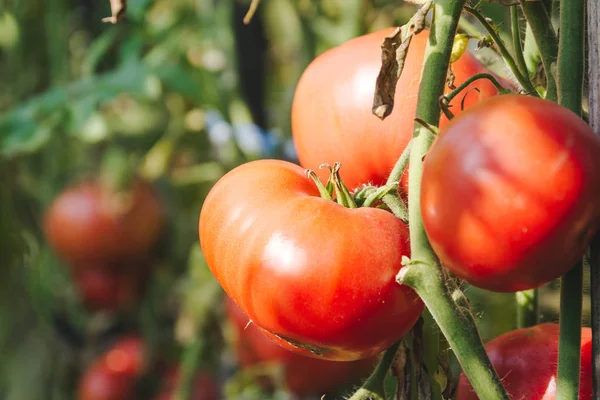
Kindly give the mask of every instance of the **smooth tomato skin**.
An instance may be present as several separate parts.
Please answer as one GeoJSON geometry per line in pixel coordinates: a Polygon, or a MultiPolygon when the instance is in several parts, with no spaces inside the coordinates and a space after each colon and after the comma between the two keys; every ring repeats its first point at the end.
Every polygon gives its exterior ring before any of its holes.
{"type": "MultiPolygon", "coordinates": [[[[393,27],[353,39],[320,55],[308,66],[297,85],[292,107],[292,133],[300,163],[303,167],[315,170],[322,180],[327,180],[327,171],[318,171],[318,166],[323,163],[342,162],[340,174],[347,186],[352,189],[364,184],[382,185],[413,135],[414,121],[428,31],[424,31],[413,37],[402,73],[396,88],[393,111],[383,122],[371,112],[376,80],[381,66],[381,44],[386,36],[394,32],[393,27]]],[[[468,51],[452,66],[457,86],[476,73],[491,72],[468,51]]],[[[466,108],[484,99],[498,94],[498,90],[487,80],[478,80],[467,88],[464,104],[466,108]]],[[[453,102],[452,110],[455,114],[460,111],[463,95],[459,95],[453,102]]],[[[402,186],[406,189],[407,177],[405,173],[402,186]]],[[[442,126],[447,120],[443,117],[441,121],[442,126]]],[[[502,85],[511,86],[503,81],[502,85]]]]}
{"type": "Polygon", "coordinates": [[[319,358],[346,361],[370,357],[389,347],[413,326],[423,309],[423,304],[413,290],[395,283],[395,276],[401,267],[402,256],[409,256],[409,236],[407,227],[389,212],[373,208],[348,209],[334,202],[321,199],[316,187],[299,166],[286,162],[274,160],[261,160],[245,164],[229,172],[215,185],[205,200],[200,216],[199,229],[201,246],[209,268],[225,290],[257,326],[293,344],[296,352],[319,358]]]}
{"type": "Polygon", "coordinates": [[[144,366],[144,348],[142,340],[137,336],[126,336],[117,341],[110,350],[88,368],[82,377],[77,392],[77,400],[132,400],[136,399],[135,389],[136,381],[142,373],[144,366]]]}
{"type": "Polygon", "coordinates": [[[117,207],[115,194],[97,182],[86,182],[67,189],[51,204],[45,216],[44,227],[47,240],[58,255],[65,260],[72,262],[94,261],[99,260],[133,258],[145,255],[159,238],[164,223],[163,206],[153,188],[145,182],[136,180],[129,192],[131,204],[122,208],[117,207]]]}
{"type": "MultiPolygon", "coordinates": [[[[547,323],[506,333],[492,340],[486,344],[486,350],[511,399],[518,400],[524,399],[531,400],[554,400],[556,396],[557,364],[558,358],[559,328],[558,324],[547,323]]],[[[579,400],[592,400],[592,392],[591,329],[583,327],[581,335],[581,360],[580,391],[579,400]]],[[[474,392],[466,376],[462,374],[459,379],[457,394],[457,400],[477,400],[478,396],[474,392]]]]}
{"type": "Polygon", "coordinates": [[[586,123],[567,109],[549,101],[521,95],[504,95],[489,99],[457,116],[439,135],[425,158],[421,189],[421,207],[424,226],[432,246],[444,266],[473,285],[492,291],[511,292],[538,287],[564,274],[581,258],[600,222],[600,158],[600,141],[586,123]]]}
{"type": "MultiPolygon", "coordinates": [[[[369,358],[355,361],[343,362],[323,360],[305,356],[288,351],[265,336],[254,324],[250,323],[248,318],[230,297],[226,296],[225,303],[228,320],[234,329],[236,337],[234,345],[239,365],[243,368],[263,363],[276,363],[281,365],[284,371],[286,388],[292,393],[298,396],[320,395],[334,390],[343,385],[365,377],[373,370],[377,361],[377,357],[369,358]]],[[[261,382],[267,386],[269,382],[261,382]]]]}

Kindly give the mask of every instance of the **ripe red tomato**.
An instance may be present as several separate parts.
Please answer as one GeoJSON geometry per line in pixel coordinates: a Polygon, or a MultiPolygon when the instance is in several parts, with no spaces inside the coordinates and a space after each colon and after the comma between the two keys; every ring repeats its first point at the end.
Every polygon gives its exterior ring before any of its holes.
{"type": "MultiPolygon", "coordinates": [[[[265,336],[254,324],[250,323],[248,318],[234,302],[231,298],[226,297],[226,308],[228,320],[234,329],[236,337],[234,344],[239,365],[243,368],[263,363],[278,363],[283,369],[286,388],[292,393],[298,396],[320,395],[334,390],[345,384],[349,384],[360,378],[367,377],[374,368],[377,360],[375,357],[355,361],[341,362],[322,360],[304,356],[291,352],[276,344],[265,336]]],[[[267,386],[269,382],[261,382],[267,386]]]]}
{"type": "Polygon", "coordinates": [[[395,284],[395,275],[401,267],[402,256],[409,256],[409,229],[391,213],[375,208],[348,209],[334,202],[322,199],[316,187],[300,166],[277,160],[262,160],[244,164],[225,175],[213,188],[206,199],[200,215],[199,230],[202,249],[210,269],[225,290],[257,326],[294,346],[295,351],[318,358],[346,361],[370,357],[385,349],[403,336],[415,323],[423,308],[422,302],[411,288],[395,284]]]}
{"type": "MultiPolygon", "coordinates": [[[[485,346],[492,363],[512,399],[543,400],[554,400],[556,396],[556,389],[559,331],[559,326],[555,324],[542,324],[532,327],[508,332],[490,341],[485,346]]],[[[582,328],[581,341],[581,362],[580,391],[579,400],[592,400],[591,328],[582,328]]],[[[474,400],[478,399],[464,373],[459,380],[457,400],[474,400]]]]}
{"type": "Polygon", "coordinates": [[[138,336],[128,336],[117,341],[109,351],[93,364],[84,374],[79,384],[77,400],[132,400],[136,399],[135,389],[136,381],[140,376],[144,367],[144,350],[143,343],[138,336]]]}
{"type": "Polygon", "coordinates": [[[129,265],[118,263],[112,263],[101,262],[75,266],[73,273],[74,282],[83,304],[91,310],[118,310],[130,307],[135,304],[140,297],[144,287],[148,272],[146,266],[129,265]]]}
{"type": "Polygon", "coordinates": [[[137,180],[130,191],[129,196],[119,197],[97,182],[84,183],[67,189],[53,202],[46,214],[44,226],[47,239],[58,255],[66,260],[74,262],[129,258],[145,255],[156,242],[162,229],[164,217],[162,205],[151,185],[137,180]]]}
{"type": "MultiPolygon", "coordinates": [[[[397,160],[412,137],[417,103],[418,92],[428,35],[428,31],[424,31],[413,37],[402,74],[397,84],[394,111],[383,121],[371,113],[376,81],[381,65],[381,44],[384,38],[392,33],[394,29],[387,29],[356,38],[317,57],[306,69],[297,86],[292,107],[292,132],[300,163],[304,167],[316,170],[321,163],[342,163],[341,177],[350,189],[369,183],[380,185],[385,182],[397,160]]],[[[475,73],[491,72],[467,51],[459,60],[452,64],[452,69],[456,77],[455,84],[459,85],[475,73]]],[[[464,105],[468,107],[499,92],[488,80],[479,80],[469,86],[464,105]]],[[[461,95],[454,100],[453,113],[459,113],[461,95]]],[[[327,171],[320,171],[319,175],[324,181],[327,177],[327,171]]],[[[403,179],[403,186],[407,184],[406,173],[403,179]]]]}
{"type": "MultiPolygon", "coordinates": [[[[201,371],[197,373],[192,384],[192,391],[190,400],[216,400],[220,399],[220,391],[214,376],[206,371],[201,371]]],[[[153,399],[156,400],[174,400],[174,393],[179,377],[179,370],[176,368],[171,368],[166,375],[166,382],[165,389],[153,399]]]]}
{"type": "Polygon", "coordinates": [[[512,292],[537,287],[564,274],[580,259],[600,221],[600,157],[600,141],[587,124],[569,110],[549,101],[527,96],[503,95],[482,102],[456,117],[439,135],[425,159],[422,181],[421,206],[424,226],[432,246],[444,266],[473,285],[493,291],[512,292]]]}

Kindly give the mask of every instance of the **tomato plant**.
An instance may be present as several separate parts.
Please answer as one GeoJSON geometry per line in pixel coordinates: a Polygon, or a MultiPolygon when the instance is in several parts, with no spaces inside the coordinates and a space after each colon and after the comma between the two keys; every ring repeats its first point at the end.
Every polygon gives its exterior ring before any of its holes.
{"type": "Polygon", "coordinates": [[[535,288],[564,274],[581,258],[600,222],[600,182],[597,178],[600,173],[600,141],[587,124],[569,110],[551,102],[527,96],[503,95],[488,100],[463,112],[442,130],[425,159],[422,184],[421,205],[424,226],[433,248],[444,266],[463,279],[484,289],[506,292],[535,288]]]}
{"type": "Polygon", "coordinates": [[[52,204],[46,214],[44,224],[47,239],[58,255],[66,260],[75,262],[132,258],[144,256],[157,241],[163,226],[163,207],[153,188],[145,182],[139,180],[134,182],[132,188],[124,193],[114,193],[98,182],[86,182],[65,190],[52,204]]]}
{"type": "MultiPolygon", "coordinates": [[[[506,333],[486,343],[486,349],[494,366],[502,380],[510,396],[514,399],[543,400],[554,400],[556,396],[556,386],[559,334],[559,328],[558,324],[547,323],[506,333]]],[[[579,400],[592,400],[592,389],[591,328],[582,328],[581,339],[581,368],[579,400]]],[[[457,395],[457,400],[474,400],[478,399],[465,376],[461,374],[457,395]]]]}
{"type": "Polygon", "coordinates": [[[297,354],[287,350],[266,337],[254,324],[250,323],[247,316],[240,309],[228,296],[226,302],[226,309],[229,321],[234,329],[236,338],[234,345],[239,365],[243,368],[265,363],[274,363],[280,365],[283,369],[285,384],[289,391],[299,396],[318,395],[332,391],[347,383],[351,383],[356,379],[368,376],[376,362],[376,358],[369,358],[355,361],[341,362],[322,360],[297,354]]]}
{"type": "MultiPolygon", "coordinates": [[[[317,57],[304,72],[297,86],[292,107],[292,132],[300,163],[304,167],[317,170],[320,164],[339,162],[343,165],[341,172],[342,179],[352,189],[364,184],[380,185],[384,183],[399,157],[412,137],[416,110],[419,85],[421,77],[428,32],[424,31],[414,36],[411,42],[402,73],[396,87],[394,111],[382,122],[371,111],[375,88],[375,82],[381,66],[381,44],[384,38],[392,33],[394,29],[385,29],[353,39],[336,48],[330,50],[317,57]]],[[[456,86],[475,74],[490,71],[467,51],[452,66],[456,86]]],[[[463,107],[468,107],[483,99],[497,94],[498,90],[489,81],[478,81],[468,86],[463,107]]],[[[456,113],[461,106],[455,105],[452,109],[456,113]]],[[[403,178],[405,187],[407,182],[407,173],[403,178]]],[[[319,177],[326,179],[325,170],[319,177]]]]}
{"type": "Polygon", "coordinates": [[[136,398],[135,388],[137,380],[143,371],[145,364],[143,343],[138,336],[130,336],[119,339],[110,350],[90,366],[81,379],[78,390],[77,400],[132,400],[136,398]]]}
{"type": "Polygon", "coordinates": [[[369,357],[387,348],[407,332],[420,315],[423,305],[411,289],[396,284],[395,275],[401,267],[402,257],[409,255],[408,228],[391,213],[375,208],[350,209],[320,197],[316,186],[299,166],[282,161],[262,160],[245,164],[225,175],[211,190],[202,208],[199,224],[200,241],[208,266],[225,290],[258,327],[293,346],[297,352],[332,360],[351,360],[369,357]]]}

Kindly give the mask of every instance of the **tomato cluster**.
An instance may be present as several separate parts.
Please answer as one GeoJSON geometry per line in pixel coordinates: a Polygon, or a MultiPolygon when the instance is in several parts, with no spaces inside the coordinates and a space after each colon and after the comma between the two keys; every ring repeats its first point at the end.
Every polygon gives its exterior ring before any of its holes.
{"type": "MultiPolygon", "coordinates": [[[[418,90],[428,32],[414,36],[396,92],[394,112],[383,123],[370,113],[380,61],[380,44],[390,29],[354,39],[320,56],[307,68],[297,88],[292,111],[293,135],[302,167],[315,170],[324,163],[342,162],[343,169],[320,169],[316,175],[293,164],[272,160],[255,161],[241,166],[226,174],[210,191],[200,214],[199,231],[202,249],[212,273],[256,329],[286,349],[321,360],[350,361],[370,358],[400,339],[418,320],[424,305],[412,289],[395,283],[395,277],[410,254],[409,228],[394,215],[382,197],[368,207],[355,207],[347,188],[353,189],[355,201],[363,191],[385,184],[392,168],[412,138],[418,90]]],[[[443,267],[475,286],[494,291],[511,292],[538,287],[566,273],[580,258],[600,224],[600,158],[600,141],[576,114],[552,102],[524,95],[502,94],[486,80],[473,82],[452,119],[440,119],[441,129],[424,161],[420,201],[424,229],[443,267]]],[[[556,327],[543,325],[528,331],[516,331],[507,335],[532,341],[532,351],[519,352],[519,344],[497,357],[507,362],[493,360],[502,375],[515,361],[520,365],[547,364],[529,393],[519,381],[526,371],[506,379],[515,398],[547,398],[556,368],[556,327]]],[[[451,65],[457,85],[476,73],[488,71],[468,52],[451,65]]],[[[403,203],[407,193],[405,170],[396,199],[403,203]]],[[[587,363],[582,376],[583,399],[588,392],[587,363]]],[[[461,380],[461,399],[471,398],[464,379],[461,380]]],[[[487,347],[491,354],[505,341],[500,337],[487,347]]],[[[240,348],[241,362],[248,356],[240,348]]]]}
{"type": "MultiPolygon", "coordinates": [[[[396,284],[395,276],[402,266],[402,258],[410,256],[408,227],[389,212],[376,208],[349,209],[321,197],[317,188],[300,167],[289,163],[265,160],[240,166],[223,177],[212,189],[203,206],[199,223],[200,240],[208,265],[225,290],[257,326],[274,341],[301,354],[331,360],[346,361],[367,358],[381,352],[403,336],[419,318],[424,305],[410,288],[396,284]]],[[[424,32],[414,36],[397,92],[395,111],[383,123],[369,112],[380,63],[380,43],[392,30],[384,30],[351,41],[322,55],[314,61],[304,74],[297,88],[292,113],[294,139],[302,166],[315,169],[323,162],[342,161],[341,178],[351,189],[369,183],[382,184],[412,136],[418,86],[428,33],[424,32]]],[[[474,73],[488,71],[471,54],[467,53],[452,65],[458,85],[474,73]]],[[[464,100],[465,107],[499,92],[492,84],[479,82],[471,86],[478,90],[464,100]]],[[[326,178],[327,171],[322,170],[319,177],[326,178]]]]}
{"type": "Polygon", "coordinates": [[[154,189],[147,183],[137,179],[127,191],[116,193],[98,181],[86,182],[67,189],[55,199],[47,211],[44,223],[45,233],[48,241],[54,250],[70,267],[73,278],[83,303],[92,310],[116,310],[130,306],[139,298],[151,264],[149,253],[159,238],[164,222],[163,207],[154,189]]]}

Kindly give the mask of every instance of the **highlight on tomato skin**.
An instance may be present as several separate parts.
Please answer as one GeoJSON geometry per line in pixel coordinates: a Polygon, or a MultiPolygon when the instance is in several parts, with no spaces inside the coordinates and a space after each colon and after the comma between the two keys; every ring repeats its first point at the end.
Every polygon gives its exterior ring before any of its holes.
{"type": "MultiPolygon", "coordinates": [[[[382,185],[413,135],[419,85],[423,66],[425,49],[429,32],[425,30],[412,38],[407,57],[395,93],[393,112],[383,122],[371,112],[376,80],[381,66],[381,44],[384,38],[394,32],[394,27],[355,38],[318,56],[305,70],[296,88],[292,108],[292,132],[300,163],[303,167],[315,170],[322,180],[326,180],[326,171],[319,171],[318,166],[323,163],[342,162],[341,177],[351,190],[365,184],[382,185]]],[[[452,113],[460,114],[462,98],[464,107],[468,108],[482,100],[498,94],[497,88],[487,80],[478,80],[467,87],[452,103],[452,113]]],[[[477,60],[473,54],[467,51],[452,66],[456,86],[478,73],[492,73],[489,69],[477,60]]],[[[406,195],[408,174],[403,175],[401,188],[406,195]]],[[[499,79],[505,87],[510,88],[511,84],[499,79]]],[[[441,122],[442,126],[448,121],[443,116],[441,122]]]]}
{"type": "MultiPolygon", "coordinates": [[[[528,328],[520,329],[503,334],[488,342],[485,347],[492,363],[503,383],[511,399],[545,400],[556,400],[556,390],[559,332],[559,324],[545,323],[528,328]]],[[[590,328],[583,327],[581,335],[580,389],[579,400],[592,400],[592,340],[590,328]]],[[[477,400],[478,398],[465,375],[461,373],[457,391],[457,400],[477,400]]]]}
{"type": "Polygon", "coordinates": [[[402,337],[417,321],[424,307],[414,290],[396,283],[395,276],[402,267],[402,257],[410,255],[408,227],[389,212],[374,208],[349,209],[320,197],[316,186],[298,165],[276,160],[262,160],[247,163],[229,172],[212,188],[203,205],[199,222],[199,233],[202,250],[211,271],[224,289],[259,328],[292,345],[293,351],[313,357],[339,361],[348,361],[372,357],[386,349],[402,337]]]}
{"type": "Polygon", "coordinates": [[[600,140],[586,123],[569,110],[549,101],[522,95],[502,95],[487,100],[464,111],[441,130],[424,161],[420,202],[424,227],[432,247],[445,267],[464,280],[483,289],[501,292],[514,292],[538,287],[563,275],[579,261],[600,224],[600,179],[600,140]]]}
{"type": "Polygon", "coordinates": [[[131,259],[147,254],[159,238],[164,226],[164,207],[153,187],[142,180],[136,180],[125,193],[114,193],[98,181],[87,181],[68,188],[55,199],[46,212],[44,219],[44,232],[49,243],[58,256],[67,261],[76,263],[89,261],[123,259],[131,259]]]}
{"type": "MultiPolygon", "coordinates": [[[[267,363],[273,363],[282,367],[286,389],[298,396],[321,395],[334,391],[343,385],[352,383],[359,379],[368,377],[376,365],[378,357],[346,362],[321,360],[297,354],[275,343],[265,336],[248,318],[229,296],[225,296],[225,305],[228,321],[233,328],[235,336],[233,345],[236,353],[238,363],[242,369],[267,363]]],[[[267,388],[271,387],[271,382],[262,380],[258,382],[267,388]]]]}

